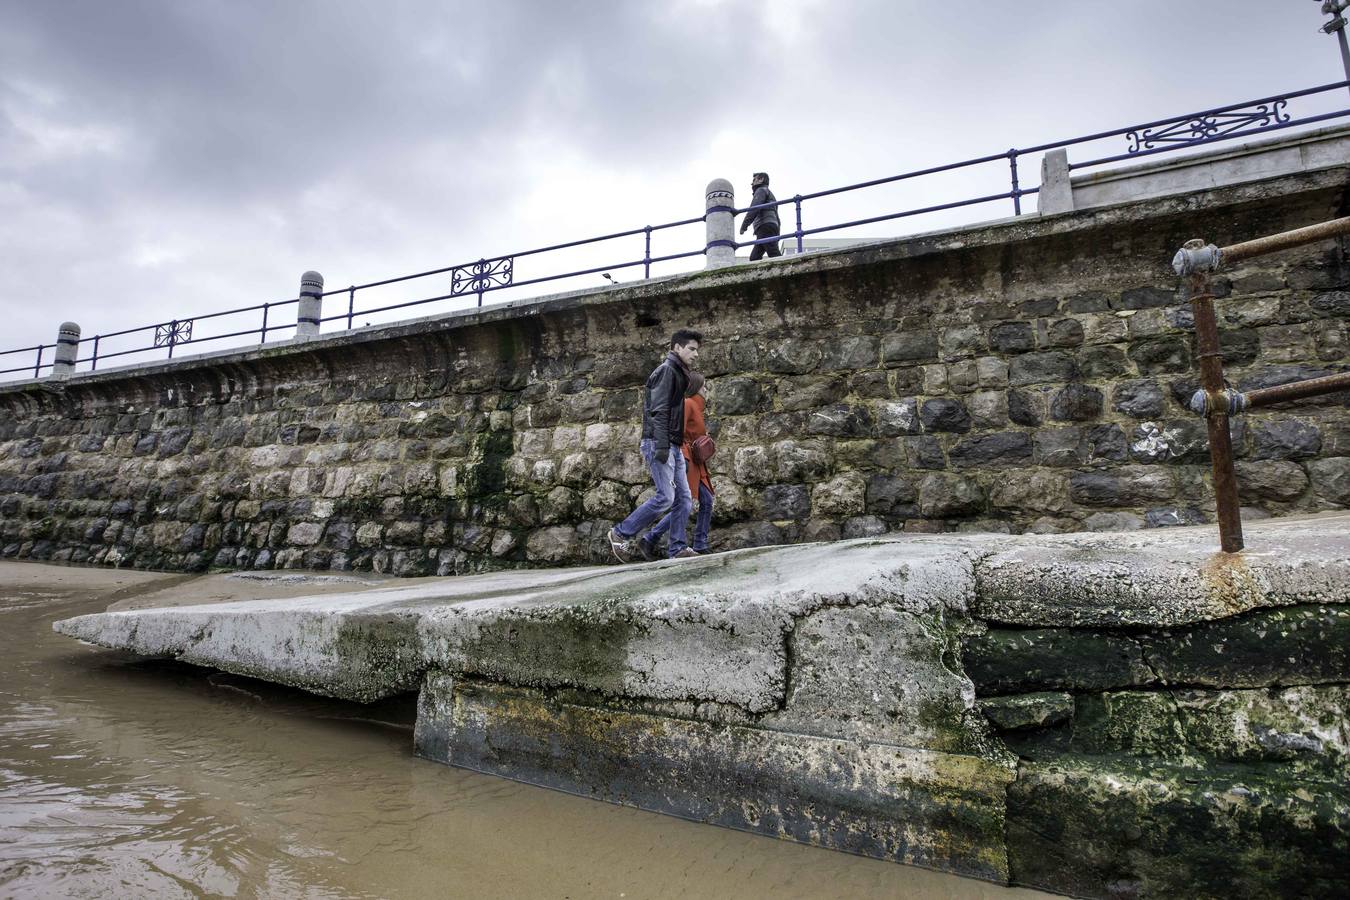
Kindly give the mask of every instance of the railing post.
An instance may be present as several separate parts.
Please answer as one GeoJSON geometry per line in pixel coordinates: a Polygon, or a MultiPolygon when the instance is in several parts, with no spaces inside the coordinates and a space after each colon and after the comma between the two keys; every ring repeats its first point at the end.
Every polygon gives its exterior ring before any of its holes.
{"type": "Polygon", "coordinates": [[[1067,212],[1074,210],[1071,181],[1066,149],[1062,148],[1048,151],[1042,159],[1041,170],[1041,183],[1037,197],[1037,209],[1042,214],[1053,214],[1067,212]]]}
{"type": "Polygon", "coordinates": [[[39,378],[42,364],[42,359],[45,345],[39,344],[37,347],[37,356],[34,371],[34,378],[39,378]]]}
{"type": "Polygon", "coordinates": [[[270,302],[264,302],[263,308],[262,324],[260,334],[260,344],[265,344],[267,337],[267,333],[269,329],[268,322],[270,307],[270,302]]]}
{"type": "Polygon", "coordinates": [[[652,227],[649,225],[644,226],[645,240],[644,263],[644,279],[650,279],[651,251],[651,241],[652,227]]]}
{"type": "Polygon", "coordinates": [[[349,331],[352,327],[354,312],[354,302],[355,286],[349,286],[349,298],[347,316],[347,327],[349,331]]]}
{"type": "Polygon", "coordinates": [[[51,376],[55,378],[66,378],[73,374],[78,353],[78,345],[80,340],[81,328],[76,322],[64,322],[59,327],[54,360],[51,376]]]}
{"type": "Polygon", "coordinates": [[[796,217],[796,250],[799,255],[804,252],[803,245],[802,222],[802,196],[798,194],[793,197],[796,217]]]}
{"type": "Polygon", "coordinates": [[[734,215],[734,190],[729,180],[717,178],[708,183],[705,196],[705,224],[706,228],[705,269],[713,269],[735,264],[734,215]]]}
{"type": "Polygon", "coordinates": [[[296,338],[310,338],[318,336],[322,317],[322,298],[324,279],[320,273],[310,270],[302,274],[297,315],[296,338]]]}
{"type": "Polygon", "coordinates": [[[1012,189],[1011,191],[1016,216],[1021,214],[1020,201],[1020,189],[1018,175],[1017,158],[1018,152],[1015,148],[1011,148],[1007,154],[1010,163],[1011,181],[1012,189]]]}

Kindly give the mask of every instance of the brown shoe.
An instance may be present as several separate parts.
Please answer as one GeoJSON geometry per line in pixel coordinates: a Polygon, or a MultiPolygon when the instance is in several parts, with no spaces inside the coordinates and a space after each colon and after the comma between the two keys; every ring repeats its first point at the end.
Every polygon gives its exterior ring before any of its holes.
{"type": "Polygon", "coordinates": [[[607,535],[614,556],[622,563],[628,563],[632,558],[633,551],[631,539],[626,538],[617,532],[617,528],[612,528],[607,535]]]}
{"type": "Polygon", "coordinates": [[[686,548],[675,554],[670,557],[672,559],[676,559],[697,557],[701,555],[700,553],[690,548],[686,548]]]}

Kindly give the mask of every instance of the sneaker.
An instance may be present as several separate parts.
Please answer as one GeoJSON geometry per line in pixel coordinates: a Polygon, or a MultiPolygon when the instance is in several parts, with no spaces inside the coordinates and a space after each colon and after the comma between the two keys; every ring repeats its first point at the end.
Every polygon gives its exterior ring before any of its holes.
{"type": "Polygon", "coordinates": [[[614,556],[622,563],[626,563],[630,561],[632,557],[632,549],[631,540],[622,536],[618,533],[616,528],[611,528],[608,534],[608,539],[614,556]]]}
{"type": "Polygon", "coordinates": [[[651,561],[659,558],[656,546],[651,542],[645,539],[639,539],[637,542],[637,547],[640,554],[644,560],[651,561]]]}
{"type": "Polygon", "coordinates": [[[686,548],[670,557],[672,559],[676,559],[696,557],[702,555],[698,552],[690,548],[686,548]]]}

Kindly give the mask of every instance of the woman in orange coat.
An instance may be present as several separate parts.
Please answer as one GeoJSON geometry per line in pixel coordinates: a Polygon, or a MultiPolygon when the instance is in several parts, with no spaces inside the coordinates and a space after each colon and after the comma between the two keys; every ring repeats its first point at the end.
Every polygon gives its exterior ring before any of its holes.
{"type": "Polygon", "coordinates": [[[706,462],[695,462],[692,452],[692,445],[696,439],[707,434],[705,418],[705,408],[709,389],[703,378],[693,373],[690,380],[691,395],[685,399],[685,420],[683,454],[686,459],[687,474],[691,496],[697,499],[696,525],[690,547],[698,553],[707,553],[709,548],[709,536],[714,500],[714,493],[706,462]],[[699,385],[694,387],[694,377],[698,377],[699,385]]]}
{"type": "MultiPolygon", "coordinates": [[[[693,441],[707,433],[704,413],[708,392],[704,376],[697,372],[690,372],[684,405],[684,440],[682,451],[685,458],[690,495],[699,498],[695,531],[689,548],[700,554],[707,553],[714,494],[706,463],[695,463],[692,452],[693,441]]],[[[668,514],[650,530],[648,536],[638,541],[639,550],[645,559],[652,560],[662,557],[658,545],[660,539],[671,527],[673,512],[668,514]]]]}

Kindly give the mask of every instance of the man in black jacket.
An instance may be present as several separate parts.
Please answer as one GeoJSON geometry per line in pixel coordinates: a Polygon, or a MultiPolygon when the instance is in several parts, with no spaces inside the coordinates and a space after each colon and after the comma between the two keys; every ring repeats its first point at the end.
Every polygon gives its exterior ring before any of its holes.
{"type": "Polygon", "coordinates": [[[682,448],[684,427],[684,400],[691,365],[697,360],[702,339],[700,332],[681,328],[672,335],[668,354],[647,379],[643,396],[642,433],[639,448],[653,478],[656,494],[642,504],[622,522],[610,530],[608,537],[615,556],[622,562],[629,562],[635,551],[634,539],[669,511],[672,515],[668,547],[669,557],[678,558],[700,555],[686,546],[686,527],[692,500],[689,491],[682,448]]]}
{"type": "MultiPolygon", "coordinates": [[[[780,235],[780,220],[777,206],[773,205],[760,209],[753,209],[746,214],[740,229],[742,235],[753,223],[756,240],[780,235]]],[[[769,175],[760,171],[752,176],[752,207],[768,204],[776,204],[776,198],[769,188],[769,175]]],[[[756,261],[766,254],[771,257],[780,257],[782,253],[778,241],[755,244],[749,257],[750,261],[756,261]]]]}

